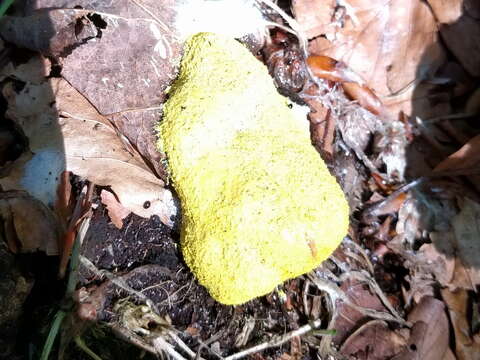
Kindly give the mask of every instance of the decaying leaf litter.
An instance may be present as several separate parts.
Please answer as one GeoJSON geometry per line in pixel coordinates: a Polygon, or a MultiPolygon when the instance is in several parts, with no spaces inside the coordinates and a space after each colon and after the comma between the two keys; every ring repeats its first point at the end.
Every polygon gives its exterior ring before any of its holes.
{"type": "Polygon", "coordinates": [[[161,352],[175,358],[237,358],[247,355],[257,359],[342,358],[381,359],[445,358],[474,359],[478,351],[479,222],[478,169],[475,153],[478,146],[478,36],[480,6],[468,0],[450,2],[447,7],[443,1],[296,1],[281,5],[297,22],[285,17],[266,0],[261,6],[268,21],[282,25],[270,28],[265,39],[251,37],[249,44],[259,58],[266,63],[281,92],[310,107],[311,139],[343,186],[352,210],[349,236],[329,259],[312,273],[287,282],[271,294],[234,308],[215,303],[184,266],[177,246],[178,232],[171,229],[179,212],[170,188],[166,189],[162,156],[155,151],[152,127],[160,115],[164,91],[175,75],[174,64],[182,48],[161,24],[172,24],[174,2],[120,1],[113,6],[85,1],[61,3],[37,0],[17,5],[15,16],[1,19],[2,55],[2,102],[5,112],[2,121],[2,216],[5,242],[2,246],[3,284],[17,284],[15,293],[7,285],[3,298],[12,308],[0,320],[5,324],[2,349],[9,356],[34,345],[40,353],[51,319],[36,309],[22,314],[21,306],[28,293],[45,309],[54,309],[59,298],[37,295],[56,275],[44,281],[35,267],[20,272],[25,255],[14,257],[10,253],[42,250],[51,253],[60,237],[60,250],[70,246],[81,221],[91,219],[79,256],[79,286],[73,297],[76,305],[64,321],[56,351],[68,358],[83,358],[88,348],[102,358],[138,357],[141,352],[161,352]],[[53,240],[34,239],[31,222],[53,240]],[[66,154],[63,168],[45,166],[61,155],[66,154]],[[112,333],[124,341],[119,351],[112,333]],[[36,327],[23,320],[34,314],[36,327]]]}

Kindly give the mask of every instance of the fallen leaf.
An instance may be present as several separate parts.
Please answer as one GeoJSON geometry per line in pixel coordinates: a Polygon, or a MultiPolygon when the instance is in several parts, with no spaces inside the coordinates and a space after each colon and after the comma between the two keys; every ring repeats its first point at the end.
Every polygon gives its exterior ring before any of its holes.
{"type": "Polygon", "coordinates": [[[55,56],[61,65],[62,76],[87,99],[101,114],[108,115],[122,134],[125,135],[158,174],[164,175],[158,161],[161,157],[155,147],[155,137],[154,126],[160,117],[160,106],[165,97],[165,91],[176,75],[176,70],[181,54],[181,42],[175,29],[176,13],[174,0],[153,1],[149,0],[140,2],[125,0],[112,2],[82,1],[62,1],[62,7],[58,2],[47,0],[36,0],[28,3],[27,12],[30,16],[23,18],[8,18],[1,32],[12,43],[55,56]],[[7,31],[11,27],[13,34],[7,31]]]}
{"type": "Polygon", "coordinates": [[[442,359],[448,350],[449,338],[449,326],[443,302],[432,297],[428,296],[424,296],[419,303],[408,316],[408,321],[413,324],[409,341],[406,349],[396,356],[391,360],[432,360],[442,359]]]}
{"type": "Polygon", "coordinates": [[[58,255],[58,241],[60,234],[60,225],[51,210],[42,203],[23,191],[6,191],[0,193],[0,215],[3,221],[7,243],[17,245],[13,250],[24,252],[44,251],[48,255],[58,255]]]}
{"type": "Polygon", "coordinates": [[[434,172],[440,173],[442,172],[448,175],[461,175],[480,174],[480,160],[478,156],[480,149],[480,134],[471,139],[457,151],[449,156],[434,168],[434,172]]]}
{"type": "Polygon", "coordinates": [[[434,274],[436,278],[442,286],[448,286],[452,281],[454,276],[455,264],[455,250],[454,246],[455,242],[455,235],[450,230],[445,232],[434,232],[430,233],[431,244],[425,244],[420,247],[420,252],[424,257],[429,266],[429,271],[434,274]]]}
{"type": "Polygon", "coordinates": [[[11,62],[2,68],[0,65],[0,79],[11,77],[24,82],[29,82],[35,84],[39,84],[45,81],[45,79],[49,74],[51,70],[51,66],[50,61],[46,58],[39,54],[35,54],[34,56],[25,63],[15,65],[11,62]]]}
{"type": "MultiPolygon", "coordinates": [[[[480,33],[480,20],[474,18],[467,13],[463,5],[463,0],[446,1],[442,0],[428,0],[429,3],[436,17],[441,24],[440,30],[444,41],[446,45],[470,74],[476,77],[480,76],[480,69],[478,65],[480,62],[480,39],[476,36],[471,36],[471,34],[476,34],[480,33]],[[462,42],[457,40],[462,38],[462,42]]],[[[474,11],[479,9],[478,4],[469,1],[469,10],[474,11]]]]}
{"type": "Polygon", "coordinates": [[[340,353],[344,356],[349,358],[353,358],[361,360],[375,360],[388,359],[400,352],[407,342],[402,336],[391,330],[385,321],[377,320],[372,320],[363,325],[351,335],[349,336],[340,349],[340,353]]]}
{"type": "Polygon", "coordinates": [[[132,212],[125,208],[115,197],[110,191],[102,190],[100,194],[102,203],[105,205],[108,211],[108,214],[113,224],[120,230],[123,226],[123,220],[132,212]]]}
{"type": "Polygon", "coordinates": [[[53,205],[59,180],[58,176],[62,171],[67,170],[100,186],[108,186],[115,193],[122,205],[143,218],[156,214],[166,224],[172,227],[176,209],[171,191],[164,188],[164,183],[154,175],[150,169],[133,149],[126,146],[110,123],[96,111],[86,99],[62,79],[54,78],[40,85],[27,84],[18,94],[11,86],[3,89],[9,106],[7,116],[21,128],[29,140],[30,152],[23,155],[16,163],[9,176],[0,180],[5,189],[24,189],[47,204],[53,205]]]}
{"type": "Polygon", "coordinates": [[[480,244],[479,240],[480,236],[480,204],[477,203],[467,198],[459,200],[460,211],[452,220],[452,224],[455,235],[456,242],[455,245],[457,252],[457,256],[464,266],[469,275],[473,290],[480,284],[480,244]]]}
{"type": "Polygon", "coordinates": [[[466,360],[473,359],[480,354],[480,343],[478,337],[472,337],[471,332],[472,327],[469,321],[471,318],[468,308],[469,300],[469,295],[467,291],[462,289],[452,292],[448,289],[442,289],[441,292],[442,296],[446,303],[448,308],[455,335],[456,354],[458,360],[466,360]]]}
{"type": "MultiPolygon", "coordinates": [[[[412,110],[412,100],[420,95],[412,84],[419,79],[424,79],[433,74],[445,60],[445,54],[439,42],[435,20],[428,6],[424,3],[413,0],[406,1],[396,0],[392,1],[378,0],[372,1],[354,0],[345,5],[343,10],[345,14],[343,23],[321,28],[321,33],[315,34],[316,38],[310,41],[310,50],[312,54],[325,55],[343,62],[365,80],[367,85],[382,99],[392,118],[396,120],[399,110],[409,115],[412,110]]],[[[331,14],[331,3],[317,2],[316,10],[331,14]]],[[[419,108],[416,103],[415,108],[419,108]]]]}
{"type": "MultiPolygon", "coordinates": [[[[343,302],[337,305],[338,316],[333,325],[336,330],[336,334],[333,339],[334,344],[341,344],[347,339],[349,334],[358,327],[358,325],[366,321],[369,318],[356,309],[343,302]]],[[[380,311],[385,311],[385,308],[377,296],[372,293],[366,283],[363,283],[357,280],[352,280],[343,281],[341,288],[348,296],[352,303],[364,308],[380,311]]]]}
{"type": "Polygon", "coordinates": [[[39,52],[47,56],[65,56],[74,48],[80,45],[84,42],[97,36],[98,32],[93,23],[85,16],[89,13],[72,8],[70,9],[43,9],[25,17],[3,16],[0,20],[0,34],[7,41],[16,45],[20,48],[24,48],[39,52]],[[83,20],[83,26],[79,26],[83,20]]]}
{"type": "Polygon", "coordinates": [[[318,36],[327,32],[327,28],[336,26],[331,22],[333,22],[336,11],[337,4],[335,0],[326,0],[322,1],[312,0],[292,0],[292,12],[298,22],[303,33],[310,39],[318,36]]]}

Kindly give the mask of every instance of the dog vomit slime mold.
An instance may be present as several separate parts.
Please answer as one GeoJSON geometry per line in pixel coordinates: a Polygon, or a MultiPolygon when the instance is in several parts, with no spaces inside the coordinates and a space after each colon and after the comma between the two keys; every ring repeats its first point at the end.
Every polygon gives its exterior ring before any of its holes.
{"type": "Polygon", "coordinates": [[[311,143],[308,122],[304,115],[302,119],[289,108],[287,99],[278,93],[266,68],[241,44],[233,39],[210,33],[199,33],[190,38],[186,43],[179,75],[169,92],[169,98],[164,107],[164,116],[157,128],[159,135],[158,148],[166,153],[171,176],[182,205],[181,249],[186,262],[201,284],[205,286],[213,298],[224,304],[239,304],[272,291],[278,284],[314,269],[333,252],[347,233],[349,210],[342,190],[311,143]]]}

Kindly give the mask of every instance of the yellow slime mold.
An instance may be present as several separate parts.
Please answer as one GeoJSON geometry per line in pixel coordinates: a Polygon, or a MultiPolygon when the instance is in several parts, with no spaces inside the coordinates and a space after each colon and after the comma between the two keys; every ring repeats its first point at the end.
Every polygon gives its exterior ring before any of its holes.
{"type": "Polygon", "coordinates": [[[341,189],[311,144],[307,120],[298,118],[288,106],[287,100],[278,93],[264,65],[255,59],[244,46],[232,39],[209,33],[201,33],[190,38],[187,42],[179,76],[170,91],[169,100],[165,103],[163,120],[157,128],[160,136],[158,147],[166,152],[174,186],[181,200],[183,215],[181,234],[181,248],[187,265],[215,299],[223,304],[239,304],[272,291],[277,284],[307,272],[316,267],[333,252],[347,232],[349,209],[341,189]]]}

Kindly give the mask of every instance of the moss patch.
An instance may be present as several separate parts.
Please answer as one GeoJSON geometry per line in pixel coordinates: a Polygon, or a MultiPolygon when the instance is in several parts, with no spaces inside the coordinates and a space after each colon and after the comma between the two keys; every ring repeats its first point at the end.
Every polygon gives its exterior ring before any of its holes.
{"type": "Polygon", "coordinates": [[[265,66],[254,58],[244,46],[232,39],[209,33],[202,33],[194,36],[187,42],[179,76],[170,91],[170,96],[164,107],[164,119],[158,126],[159,138],[158,146],[166,152],[174,185],[182,204],[181,246],[185,261],[195,275],[215,299],[225,304],[239,304],[272,291],[275,286],[286,280],[310,271],[321,263],[339,245],[348,228],[348,206],[341,189],[312,145],[306,119],[299,120],[287,106],[287,100],[278,93],[265,66]]]}

